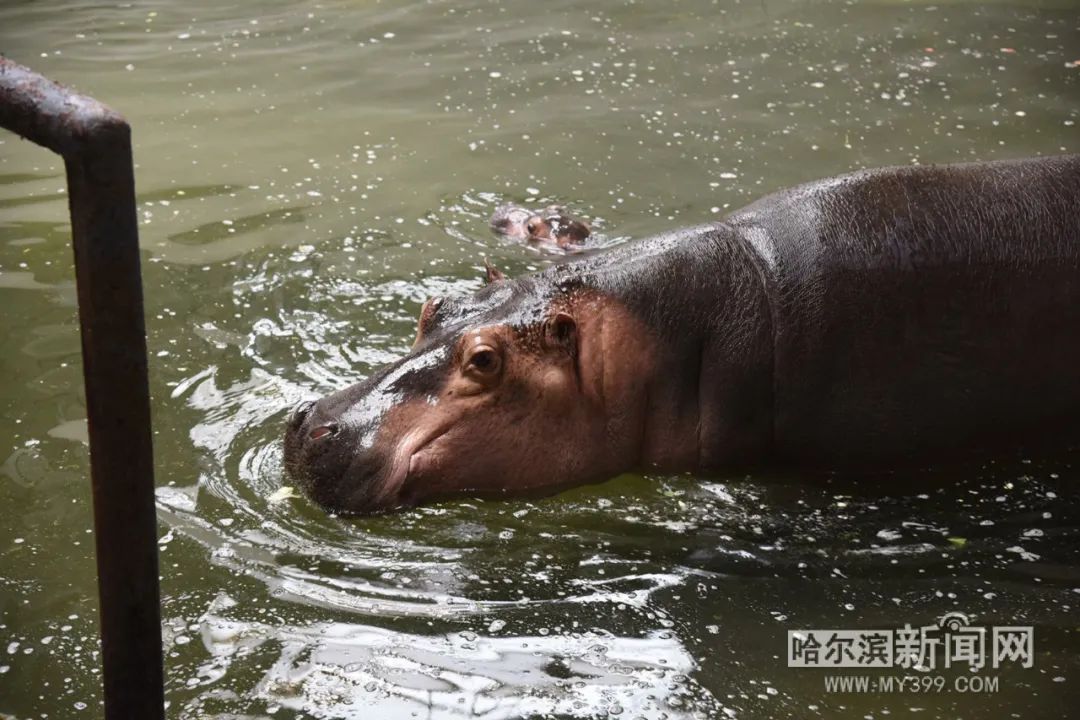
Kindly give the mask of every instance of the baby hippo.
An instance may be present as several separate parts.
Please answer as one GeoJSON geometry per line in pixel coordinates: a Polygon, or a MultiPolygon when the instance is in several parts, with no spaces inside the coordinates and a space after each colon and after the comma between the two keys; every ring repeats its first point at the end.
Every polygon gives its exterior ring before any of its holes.
{"type": "Polygon", "coordinates": [[[553,243],[563,249],[571,249],[581,245],[590,234],[590,228],[586,223],[565,214],[563,208],[551,206],[537,212],[511,204],[498,207],[490,220],[492,229],[499,234],[512,238],[543,243],[553,243]]]}

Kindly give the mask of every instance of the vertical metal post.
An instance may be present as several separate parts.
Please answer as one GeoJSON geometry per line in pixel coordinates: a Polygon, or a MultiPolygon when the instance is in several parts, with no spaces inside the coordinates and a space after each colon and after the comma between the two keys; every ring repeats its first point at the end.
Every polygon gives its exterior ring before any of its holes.
{"type": "Polygon", "coordinates": [[[103,658],[105,715],[108,720],[152,720],[164,718],[157,540],[146,347],[130,128],[120,115],[93,99],[75,93],[0,56],[0,125],[63,156],[66,167],[75,261],[88,420],[103,658]]]}

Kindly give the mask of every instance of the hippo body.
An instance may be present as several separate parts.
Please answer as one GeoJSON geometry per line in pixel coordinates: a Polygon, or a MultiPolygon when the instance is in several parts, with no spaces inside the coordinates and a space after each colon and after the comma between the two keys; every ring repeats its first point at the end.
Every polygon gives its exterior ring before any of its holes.
{"type": "Polygon", "coordinates": [[[1080,155],[1026,160],[862,171],[772,194],[720,221],[651,237],[518,279],[493,282],[470,298],[440,301],[437,322],[421,327],[414,353],[360,384],[298,409],[286,435],[286,464],[314,499],[338,511],[371,512],[454,494],[509,494],[593,482],[630,470],[713,472],[776,464],[832,470],[888,466],[1025,436],[1080,417],[1080,155]]]}
{"type": "Polygon", "coordinates": [[[730,217],[726,225],[752,248],[769,300],[773,338],[773,452],[780,457],[831,465],[868,464],[900,458],[917,458],[1018,434],[1036,424],[1080,416],[1080,156],[1023,161],[867,171],[773,195],[730,217]]]}

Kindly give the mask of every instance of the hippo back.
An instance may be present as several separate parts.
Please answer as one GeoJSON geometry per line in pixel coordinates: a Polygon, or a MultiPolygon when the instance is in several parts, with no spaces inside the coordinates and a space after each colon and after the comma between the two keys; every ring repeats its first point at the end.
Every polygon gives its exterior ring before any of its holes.
{"type": "Polygon", "coordinates": [[[774,335],[774,449],[782,458],[845,466],[965,447],[1039,427],[1050,429],[1080,415],[1080,155],[1018,161],[872,170],[805,185],[764,198],[726,220],[752,246],[766,284],[774,335]]]}

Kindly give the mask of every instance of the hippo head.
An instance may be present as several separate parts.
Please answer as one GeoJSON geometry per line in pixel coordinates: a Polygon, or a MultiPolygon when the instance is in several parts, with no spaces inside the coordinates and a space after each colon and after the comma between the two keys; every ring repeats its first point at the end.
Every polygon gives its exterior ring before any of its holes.
{"type": "Polygon", "coordinates": [[[595,449],[605,446],[603,422],[583,383],[579,322],[565,292],[542,287],[532,276],[510,281],[489,267],[489,284],[469,298],[431,298],[422,307],[415,344],[409,355],[379,371],[365,381],[315,401],[301,404],[289,419],[284,442],[286,468],[307,494],[325,509],[345,513],[373,513],[453,495],[487,496],[551,491],[567,485],[599,481],[613,474],[595,449]]]}
{"type": "Polygon", "coordinates": [[[587,224],[566,214],[563,208],[556,206],[549,206],[538,213],[512,204],[499,206],[491,218],[491,226],[494,231],[508,237],[528,241],[553,243],[562,248],[581,245],[590,233],[590,229],[587,224]]]}

